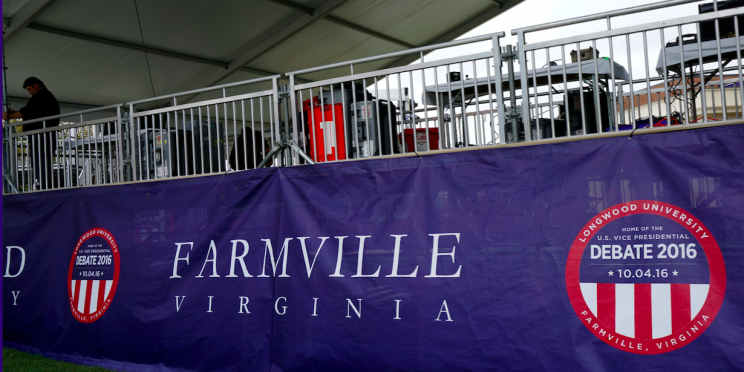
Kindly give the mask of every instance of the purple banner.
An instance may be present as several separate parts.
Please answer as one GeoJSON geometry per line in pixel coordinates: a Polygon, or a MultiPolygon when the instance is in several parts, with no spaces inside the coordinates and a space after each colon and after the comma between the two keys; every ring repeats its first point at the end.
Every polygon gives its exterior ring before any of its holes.
{"type": "Polygon", "coordinates": [[[3,344],[64,360],[122,370],[252,371],[509,370],[517,371],[740,370],[744,367],[744,166],[744,126],[732,125],[705,129],[434,155],[249,171],[219,176],[4,196],[3,344]]]}

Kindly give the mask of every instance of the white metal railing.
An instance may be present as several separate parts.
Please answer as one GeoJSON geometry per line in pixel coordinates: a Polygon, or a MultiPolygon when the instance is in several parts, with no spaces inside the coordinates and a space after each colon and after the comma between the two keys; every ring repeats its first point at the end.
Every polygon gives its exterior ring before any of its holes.
{"type": "Polygon", "coordinates": [[[612,19],[692,3],[699,0],[673,0],[513,30],[517,38],[516,48],[501,46],[503,32],[295,71],[289,73],[162,96],[4,126],[4,193],[201,175],[273,165],[280,166],[358,159],[565,137],[611,135],[622,130],[683,124],[693,127],[701,123],[744,117],[740,103],[744,101],[739,24],[744,8],[721,9],[708,12],[613,29],[612,19]],[[560,27],[606,20],[605,30],[529,43],[528,35],[538,32],[560,35],[560,27]],[[469,44],[468,55],[450,55],[436,61],[425,53],[469,44]],[[62,118],[68,124],[16,133],[14,127],[62,118]],[[413,65],[374,69],[394,58],[419,57],[413,65]],[[102,111],[112,113],[103,119],[84,119],[88,115],[102,111]],[[284,77],[290,81],[285,87],[278,83],[284,77]],[[320,81],[305,80],[320,75],[320,81]]]}
{"type": "Polygon", "coordinates": [[[132,169],[131,179],[137,181],[225,172],[229,170],[241,170],[257,168],[270,148],[267,139],[274,143],[279,139],[278,122],[278,75],[266,77],[135,101],[128,103],[131,126],[129,133],[131,139],[132,169]],[[248,86],[261,88],[260,84],[270,84],[269,89],[256,92],[227,95],[227,89],[248,86]],[[179,103],[177,98],[182,97],[187,101],[200,93],[221,92],[221,97],[192,102],[179,103]],[[140,112],[137,107],[172,98],[172,104],[166,107],[150,107],[140,112]]]}
{"type": "Polygon", "coordinates": [[[104,107],[86,110],[44,118],[22,121],[6,125],[4,129],[3,152],[4,192],[20,192],[114,183],[121,181],[124,158],[121,146],[122,131],[121,125],[121,105],[112,105],[104,107]],[[102,112],[107,117],[96,119],[86,119],[86,116],[101,116],[102,112]]]}
{"type": "MultiPolygon", "coordinates": [[[[716,76],[721,79],[724,68],[737,71],[739,87],[741,84],[741,46],[738,22],[744,8],[717,10],[717,1],[713,2],[714,11],[615,29],[611,27],[613,18],[691,3],[698,0],[673,0],[513,30],[512,34],[517,36],[521,71],[527,71],[535,76],[535,66],[557,57],[563,61],[568,59],[570,50],[580,51],[592,48],[586,61],[549,67],[547,84],[528,80],[528,74],[521,74],[521,86],[530,86],[521,93],[526,96],[531,105],[523,105],[523,116],[545,123],[546,130],[537,131],[537,139],[614,131],[641,127],[695,123],[706,123],[710,120],[706,102],[706,84],[699,84],[716,76]],[[527,43],[527,34],[539,31],[553,30],[563,26],[579,24],[606,19],[606,30],[547,41],[527,43]],[[635,109],[641,99],[637,92],[643,92],[647,103],[653,102],[652,93],[664,92],[657,97],[664,100],[664,108],[646,105],[645,118],[635,109]],[[528,109],[538,103],[553,102],[557,97],[568,103],[559,108],[551,103],[547,119],[528,109]],[[565,73],[567,69],[575,66],[579,73],[572,78],[565,73]],[[724,24],[734,35],[722,34],[724,24]],[[696,102],[698,95],[702,101],[702,110],[698,109],[696,102]],[[563,86],[560,91],[553,88],[556,83],[563,86]],[[595,54],[598,50],[604,52],[604,56],[595,54]],[[661,83],[661,91],[653,90],[661,83]],[[652,56],[658,56],[655,65],[652,56]],[[636,51],[642,45],[643,51],[636,51]]],[[[720,89],[722,120],[729,119],[725,93],[720,89]]]]}
{"type": "Polygon", "coordinates": [[[364,158],[414,152],[419,153],[433,150],[493,144],[503,138],[503,123],[499,124],[497,114],[503,111],[500,67],[495,70],[491,66],[500,66],[501,54],[500,40],[504,32],[489,35],[307,69],[288,73],[292,98],[292,128],[293,138],[314,162],[336,161],[355,158],[364,158]],[[430,61],[424,59],[424,52],[487,41],[489,46],[484,52],[430,61]],[[411,55],[419,56],[418,63],[368,72],[355,73],[354,66],[411,55]],[[319,81],[297,84],[295,79],[299,76],[346,67],[350,74],[319,81]],[[473,85],[475,81],[484,83],[482,89],[473,85]]]}

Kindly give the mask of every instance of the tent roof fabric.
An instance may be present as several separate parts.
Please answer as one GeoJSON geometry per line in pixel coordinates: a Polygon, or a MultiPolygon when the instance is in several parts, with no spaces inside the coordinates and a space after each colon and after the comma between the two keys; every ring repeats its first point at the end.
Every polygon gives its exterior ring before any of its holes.
{"type": "MultiPolygon", "coordinates": [[[[366,57],[452,40],[522,1],[518,0],[338,0],[230,0],[211,2],[202,0],[118,1],[81,0],[3,0],[3,9],[6,25],[4,37],[9,97],[26,98],[27,94],[21,86],[27,76],[36,76],[43,80],[60,102],[83,105],[100,106],[130,101],[366,57]]],[[[359,67],[359,72],[406,64],[413,61],[405,58],[371,63],[359,67]]],[[[324,71],[302,77],[315,80],[333,76],[334,71],[324,71]]]]}

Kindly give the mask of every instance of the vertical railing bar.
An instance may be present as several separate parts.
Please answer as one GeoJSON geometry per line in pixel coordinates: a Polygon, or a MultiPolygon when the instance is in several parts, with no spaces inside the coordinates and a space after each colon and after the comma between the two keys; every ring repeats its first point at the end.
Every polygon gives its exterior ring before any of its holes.
{"type": "Polygon", "coordinates": [[[405,112],[406,106],[401,95],[403,92],[403,87],[401,86],[400,71],[396,75],[398,82],[398,111],[400,111],[400,130],[401,142],[402,150],[404,154],[409,152],[405,150],[409,147],[406,144],[406,127],[405,120],[406,116],[405,112]]]}
{"type": "Polygon", "coordinates": [[[649,66],[648,56],[647,35],[647,31],[643,31],[642,35],[643,37],[644,58],[645,64],[646,86],[647,104],[649,119],[649,128],[654,128],[653,117],[653,113],[651,95],[650,74],[651,72],[649,66]]]}
{"type": "MultiPolygon", "coordinates": [[[[608,94],[611,94],[612,118],[610,125],[614,126],[614,131],[619,131],[618,118],[617,85],[615,71],[614,52],[613,47],[612,36],[608,36],[608,41],[610,52],[610,67],[612,83],[612,92],[609,92],[609,86],[608,89],[608,94]]],[[[611,30],[611,17],[606,17],[607,23],[607,30],[611,30]]]]}
{"type": "Polygon", "coordinates": [[[320,86],[318,94],[319,100],[321,104],[320,116],[320,127],[322,131],[322,135],[321,135],[323,146],[322,156],[325,162],[329,161],[327,155],[332,143],[332,139],[329,133],[333,131],[331,128],[324,127],[326,119],[326,109],[325,98],[323,93],[324,89],[320,86]]]}
{"type": "MultiPolygon", "coordinates": [[[[519,31],[517,35],[518,45],[517,51],[519,55],[520,73],[522,97],[522,108],[523,112],[522,117],[523,125],[525,136],[525,141],[527,142],[531,141],[530,120],[529,86],[527,73],[528,69],[526,60],[527,54],[524,49],[525,45],[525,36],[523,31],[519,31]]],[[[513,142],[518,142],[518,136],[513,142]]],[[[581,76],[581,71],[579,68],[579,73],[581,76]]]]}
{"type": "MultiPolygon", "coordinates": [[[[739,16],[733,16],[736,42],[737,66],[738,75],[739,91],[741,95],[742,109],[742,117],[744,117],[744,83],[742,75],[741,51],[739,27],[738,22],[739,16]]],[[[702,70],[702,64],[701,66],[701,72],[702,70]]]]}
{"type": "Polygon", "coordinates": [[[684,55],[682,37],[682,32],[681,25],[677,25],[678,35],[678,42],[680,57],[680,69],[681,83],[683,90],[683,107],[684,112],[683,117],[684,118],[683,122],[689,123],[689,111],[687,91],[687,82],[684,61],[684,55]]]}
{"type": "MultiPolygon", "coordinates": [[[[380,156],[385,155],[384,153],[382,144],[384,140],[382,134],[385,131],[381,129],[384,124],[381,119],[379,107],[380,103],[378,85],[378,80],[376,75],[374,78],[374,95],[376,100],[374,102],[376,116],[377,140],[376,142],[377,146],[377,151],[380,156]]],[[[335,116],[334,117],[334,126],[335,124],[335,116]]],[[[333,114],[335,115],[335,109],[333,114]]],[[[337,155],[337,160],[339,158],[337,155]]],[[[338,149],[337,152],[338,156],[338,149]]]]}
{"type": "MultiPolygon", "coordinates": [[[[351,127],[351,120],[349,120],[349,116],[348,109],[346,102],[345,91],[346,93],[345,84],[342,82],[340,90],[341,92],[342,110],[344,133],[345,149],[346,159],[351,158],[351,148],[354,146],[349,146],[350,144],[353,145],[353,143],[350,143],[351,139],[351,134],[347,133],[349,131],[349,127],[351,127]]],[[[355,128],[353,128],[355,132],[355,128]]]]}
{"type": "MultiPolygon", "coordinates": [[[[302,139],[301,147],[304,152],[309,153],[308,148],[309,147],[308,140],[310,127],[308,126],[307,130],[304,125],[305,121],[305,114],[304,107],[301,107],[298,112],[299,112],[300,118],[299,126],[301,126],[301,130],[303,134],[302,139]]],[[[297,92],[299,101],[301,104],[304,103],[304,99],[302,89],[298,89],[297,92]]],[[[309,103],[312,108],[312,96],[309,103]]],[[[294,91],[291,92],[294,94],[294,91]]],[[[293,79],[293,75],[291,78],[293,79]]]]}
{"type": "MultiPolygon", "coordinates": [[[[179,135],[178,118],[178,111],[174,109],[173,114],[175,129],[176,154],[176,175],[181,177],[180,148],[180,140],[181,136],[179,135]]],[[[184,143],[184,156],[186,156],[187,151],[184,143]]],[[[182,126],[185,128],[184,118],[182,118],[182,126]]],[[[184,159],[184,166],[186,162],[186,159],[184,159]]],[[[184,141],[185,139],[185,131],[184,133],[184,141]]],[[[170,123],[169,125],[169,131],[170,129],[170,123]]],[[[170,118],[170,114],[168,117],[170,118]]]]}
{"type": "MultiPolygon", "coordinates": [[[[491,87],[492,83],[490,62],[491,58],[495,59],[494,60],[494,69],[497,69],[496,64],[499,63],[500,65],[500,58],[497,62],[495,57],[492,57],[486,59],[486,72],[488,88],[489,104],[489,120],[491,127],[491,144],[496,144],[496,128],[499,127],[499,123],[494,124],[494,111],[493,102],[494,98],[493,94],[494,94],[491,87]]],[[[499,78],[497,85],[501,83],[499,78]]],[[[494,45],[494,48],[498,47],[498,45],[494,45]]],[[[495,54],[496,54],[496,49],[493,49],[495,54]]],[[[499,116],[503,115],[499,111],[499,116]]],[[[497,102],[497,108],[498,106],[498,100],[497,102]]],[[[499,139],[501,138],[499,135],[499,139]]]]}
{"type": "MultiPolygon", "coordinates": [[[[149,158],[150,160],[149,153],[149,134],[147,122],[148,122],[147,117],[148,116],[144,116],[145,134],[145,162],[146,167],[145,174],[145,179],[148,180],[150,179],[149,173],[150,165],[149,158]]],[[[152,119],[153,115],[151,115],[150,123],[152,124],[154,131],[154,123],[152,119]]],[[[153,145],[154,143],[154,136],[153,138],[153,145]]]]}
{"type": "Polygon", "coordinates": [[[101,184],[102,182],[101,178],[102,178],[101,162],[102,160],[99,160],[99,155],[98,142],[99,134],[101,134],[101,159],[103,158],[102,150],[103,146],[102,131],[97,131],[100,133],[95,133],[96,129],[100,128],[100,124],[96,124],[92,126],[92,129],[95,134],[95,140],[94,144],[96,161],[95,162],[96,168],[95,166],[96,172],[96,184],[101,184]]]}
{"type": "MultiPolygon", "coordinates": [[[[311,139],[311,144],[313,147],[313,161],[318,162],[317,141],[316,133],[315,126],[316,128],[315,121],[315,107],[313,98],[314,98],[313,94],[312,89],[308,89],[310,98],[310,114],[311,120],[309,124],[310,130],[312,134],[311,139]]],[[[322,116],[323,103],[322,101],[319,106],[321,111],[322,116]]],[[[322,86],[318,89],[322,90],[322,86]]]]}
{"type": "MultiPolygon", "coordinates": [[[[660,31],[661,52],[663,68],[662,70],[663,74],[665,99],[666,112],[667,120],[667,125],[671,125],[671,111],[670,92],[671,94],[668,78],[668,72],[666,58],[666,50],[664,34],[664,28],[661,28],[660,31]]],[[[700,47],[700,45],[697,46],[700,47]]]]}
{"type": "Polygon", "coordinates": [[[630,117],[633,131],[636,129],[635,106],[635,98],[633,78],[632,69],[629,34],[625,35],[626,42],[625,46],[626,48],[628,65],[629,83],[630,94],[629,98],[630,104],[630,117]]]}
{"type": "MultiPolygon", "coordinates": [[[[46,190],[48,187],[47,166],[47,147],[46,132],[44,133],[40,133],[38,136],[40,143],[39,150],[40,148],[39,161],[39,169],[44,173],[40,173],[40,181],[39,179],[40,190],[46,190]]],[[[44,121],[44,128],[46,128],[46,124],[44,121]]]]}
{"type": "MultiPolygon", "coordinates": [[[[164,145],[166,141],[163,130],[162,119],[162,113],[158,113],[158,125],[160,129],[160,133],[161,139],[160,144],[161,150],[160,154],[161,168],[168,169],[164,166],[166,165],[165,158],[165,152],[164,145]]],[[[156,180],[158,178],[157,173],[157,166],[155,157],[156,153],[156,148],[154,144],[153,149],[153,162],[154,176],[156,180]]],[[[167,176],[165,171],[163,174],[163,179],[167,176]]]]}
{"type": "MultiPolygon", "coordinates": [[[[464,71],[463,64],[461,61],[459,64],[459,68],[461,76],[460,85],[461,109],[461,116],[460,125],[462,132],[462,136],[464,144],[463,148],[464,147],[470,147],[469,133],[466,112],[465,96],[464,85],[466,80],[466,76],[464,76],[464,71]]],[[[478,83],[476,82],[474,85],[478,83]]]]}
{"type": "MultiPolygon", "coordinates": [[[[450,65],[447,63],[446,67],[447,89],[449,101],[448,100],[450,111],[450,125],[447,126],[447,131],[446,136],[447,142],[446,147],[449,148],[456,147],[457,140],[455,130],[455,123],[456,117],[454,109],[454,104],[452,100],[452,91],[450,73],[450,65]],[[451,139],[453,142],[449,143],[451,139]]],[[[444,108],[442,111],[444,115],[444,108]]],[[[444,117],[442,119],[444,123],[444,117]]]]}
{"type": "MultiPolygon", "coordinates": [[[[251,135],[254,151],[255,151],[257,145],[255,142],[255,134],[256,130],[255,125],[255,115],[254,102],[254,98],[251,98],[250,101],[251,126],[251,135]]],[[[260,143],[262,150],[261,154],[265,157],[266,156],[265,141],[263,133],[263,126],[259,132],[261,136],[261,143],[260,143]]],[[[256,166],[261,163],[257,160],[254,155],[254,169],[258,167],[256,166]]]]}
{"type": "MultiPolygon", "coordinates": [[[[409,108],[411,117],[410,121],[410,125],[412,132],[412,139],[413,147],[411,150],[415,152],[417,151],[417,138],[415,118],[414,100],[413,97],[415,97],[414,91],[414,87],[413,76],[412,71],[408,71],[410,90],[409,102],[410,106],[409,108]]],[[[403,141],[406,141],[405,134],[402,137],[403,141]]]]}
{"type": "MultiPolygon", "coordinates": [[[[497,113],[499,116],[499,120],[498,124],[499,128],[499,142],[505,144],[506,144],[505,126],[506,121],[504,104],[504,100],[502,78],[501,68],[502,66],[502,54],[499,37],[493,36],[492,39],[492,46],[494,53],[494,78],[496,82],[497,108],[497,113]]],[[[489,75],[490,73],[490,66],[489,68],[489,75]]],[[[516,111],[516,108],[512,109],[516,111]]],[[[494,138],[494,144],[496,143],[494,138]]]]}
{"type": "Polygon", "coordinates": [[[566,68],[566,62],[565,45],[562,44],[561,47],[562,71],[563,82],[564,88],[563,94],[564,100],[564,108],[566,123],[566,131],[567,137],[572,137],[569,111],[568,86],[566,68]]]}
{"type": "Polygon", "coordinates": [[[581,117],[582,127],[582,135],[587,135],[587,128],[585,114],[585,109],[583,89],[583,77],[582,64],[580,44],[578,41],[576,44],[577,59],[577,63],[579,74],[578,78],[579,86],[578,91],[580,106],[581,117]]]}
{"type": "Polygon", "coordinates": [[[371,143],[371,138],[373,133],[369,129],[369,118],[370,114],[367,99],[367,90],[366,79],[362,78],[362,87],[364,88],[363,95],[363,104],[364,109],[362,112],[366,113],[366,117],[364,121],[365,129],[367,135],[366,148],[369,153],[369,157],[373,157],[373,151],[371,143]]]}
{"type": "MultiPolygon", "coordinates": [[[[361,158],[362,156],[361,151],[361,147],[359,142],[358,129],[358,110],[356,96],[356,88],[355,84],[356,84],[354,80],[351,81],[352,89],[352,110],[353,114],[352,115],[354,119],[354,124],[353,131],[356,143],[356,157],[361,158]]],[[[353,70],[353,65],[352,68],[353,70]]]]}
{"type": "MultiPolygon", "coordinates": [[[[335,146],[334,151],[335,157],[334,161],[340,161],[340,152],[339,154],[340,145],[337,140],[336,116],[335,113],[335,100],[334,96],[333,83],[329,87],[331,105],[330,106],[331,111],[332,127],[331,133],[332,133],[331,143],[335,142],[335,146]]],[[[325,161],[328,161],[327,156],[325,161]]]]}
{"type": "MultiPolygon", "coordinates": [[[[719,79],[721,90],[721,100],[723,120],[727,120],[727,110],[728,112],[726,101],[725,88],[723,68],[722,62],[721,45],[719,30],[719,18],[714,19],[716,42],[717,53],[718,71],[719,79]]],[[[717,1],[714,1],[714,7],[717,12],[717,1]]],[[[680,27],[680,31],[682,26],[677,26],[680,27]]],[[[681,40],[680,43],[681,46],[681,40]]]]}
{"type": "Polygon", "coordinates": [[[597,129],[597,133],[602,133],[602,120],[599,90],[599,80],[598,69],[596,45],[596,39],[592,39],[592,57],[594,68],[594,86],[593,91],[595,117],[595,125],[597,129]]]}
{"type": "MultiPolygon", "coordinates": [[[[208,143],[209,143],[208,147],[209,155],[209,173],[213,173],[213,167],[212,144],[212,138],[211,134],[212,130],[211,116],[210,107],[209,105],[206,106],[206,111],[207,119],[206,117],[207,125],[208,129],[207,130],[208,143]]],[[[217,127],[218,123],[216,121],[215,126],[215,132],[217,127]]],[[[219,134],[215,133],[217,136],[219,134]]]]}
{"type": "MultiPolygon", "coordinates": [[[[204,153],[203,128],[202,124],[201,113],[201,107],[198,107],[197,110],[198,118],[196,122],[196,126],[198,127],[199,137],[199,149],[200,161],[199,174],[205,174],[204,153]]],[[[196,128],[194,128],[194,109],[190,107],[190,113],[193,135],[196,136],[196,128]]],[[[196,159],[194,159],[194,169],[195,175],[197,171],[196,166],[196,159]]],[[[194,149],[195,151],[197,147],[195,145],[194,149]]],[[[194,158],[196,155],[194,151],[194,158]]]]}
{"type": "MultiPolygon", "coordinates": [[[[219,141],[222,137],[219,132],[220,128],[219,117],[219,108],[218,104],[214,104],[215,111],[216,133],[217,138],[216,139],[217,150],[218,172],[222,172],[222,168],[226,165],[224,159],[228,159],[227,156],[224,158],[222,156],[222,146],[220,146],[219,141]]],[[[225,123],[223,124],[224,128],[225,145],[223,146],[227,146],[227,117],[226,112],[224,116],[225,123]]]]}
{"type": "Polygon", "coordinates": [[[122,122],[121,107],[117,107],[117,119],[115,123],[115,127],[117,139],[117,165],[119,180],[119,182],[124,182],[124,176],[123,149],[123,144],[122,146],[123,137],[121,131],[123,124],[122,122]]]}
{"type": "MultiPolygon", "coordinates": [[[[147,117],[140,117],[136,117],[136,127],[132,134],[133,136],[132,145],[133,149],[133,167],[136,167],[137,171],[136,173],[138,182],[144,179],[142,172],[142,161],[144,160],[142,145],[140,137],[140,130],[141,118],[144,118],[145,122],[147,117]],[[134,159],[135,155],[137,159],[134,159]]],[[[76,145],[75,158],[75,163],[76,168],[79,166],[78,161],[77,147],[76,145]]],[[[134,113],[133,108],[130,112],[130,115],[134,113]]],[[[74,177],[78,177],[75,173],[74,177]]],[[[146,136],[146,130],[145,133],[146,136]]]]}
{"type": "MultiPolygon", "coordinates": [[[[247,152],[247,137],[249,133],[246,128],[245,109],[245,99],[241,99],[241,110],[242,126],[241,131],[243,139],[244,159],[244,170],[248,169],[247,152]]],[[[254,165],[252,169],[256,168],[255,162],[256,160],[256,148],[254,144],[251,148],[252,152],[252,157],[254,161],[254,165]]],[[[236,168],[240,169],[237,158],[236,154],[236,168]]],[[[253,130],[250,131],[251,138],[255,137],[253,130]]],[[[237,143],[235,148],[237,154],[237,143]]]]}
{"type": "MultiPolygon", "coordinates": [[[[261,122],[261,134],[262,138],[265,138],[264,127],[264,111],[263,96],[259,98],[259,115],[261,122]]],[[[270,117],[270,147],[272,148],[277,144],[274,140],[274,133],[273,122],[270,117]]],[[[279,166],[283,165],[279,161],[279,166]]],[[[266,141],[262,140],[262,143],[266,141]]]]}
{"type": "Polygon", "coordinates": [[[474,78],[474,89],[475,99],[474,99],[476,111],[476,117],[474,118],[475,132],[476,142],[476,146],[481,146],[485,142],[482,137],[484,137],[482,133],[483,122],[480,113],[480,109],[478,89],[478,79],[476,61],[474,60],[470,62],[473,69],[474,78]]]}
{"type": "Polygon", "coordinates": [[[390,143],[390,149],[392,155],[394,152],[394,138],[396,134],[397,130],[397,125],[392,115],[392,101],[390,98],[390,75],[385,75],[386,89],[387,105],[388,116],[388,120],[390,128],[390,135],[388,139],[390,143]]]}
{"type": "MultiPolygon", "coordinates": [[[[36,162],[37,157],[36,152],[41,152],[36,149],[40,149],[40,144],[38,140],[38,135],[32,135],[32,145],[29,149],[29,155],[31,158],[31,163],[33,171],[29,175],[29,177],[33,177],[31,183],[29,187],[30,190],[35,190],[36,182],[37,181],[36,176],[37,172],[41,174],[37,167],[37,160],[36,162]],[[34,151],[31,151],[32,147],[34,151]]],[[[41,186],[41,181],[39,178],[39,189],[41,186]]]]}
{"type": "MultiPolygon", "coordinates": [[[[238,155],[238,143],[237,120],[237,114],[236,103],[233,99],[232,103],[233,115],[233,126],[234,130],[233,135],[233,146],[235,162],[235,168],[238,168],[238,169],[233,169],[233,171],[239,170],[239,166],[238,155]]],[[[242,135],[244,139],[245,137],[246,133],[243,130],[242,135]]],[[[247,150],[244,145],[244,153],[247,154],[247,150]]],[[[228,155],[226,158],[230,156],[228,151],[228,155]]],[[[229,164],[229,160],[226,165],[229,164]]],[[[243,163],[247,165],[246,162],[243,163]]]]}
{"type": "MultiPolygon", "coordinates": [[[[112,157],[111,152],[112,152],[111,139],[111,122],[106,122],[100,126],[106,125],[106,129],[105,133],[108,133],[108,138],[104,140],[103,134],[102,137],[102,149],[105,153],[105,155],[102,153],[103,161],[105,161],[104,173],[107,177],[104,177],[104,183],[113,183],[114,176],[113,172],[114,172],[112,157]],[[108,155],[108,159],[106,162],[106,154],[108,155]],[[105,182],[108,177],[109,182],[105,182]],[[104,146],[107,141],[107,146],[104,146]],[[103,150],[108,147],[108,150],[103,150]]],[[[57,177],[57,183],[59,186],[59,177],[57,177]]],[[[59,164],[58,166],[58,174],[59,172],[59,164]]],[[[60,141],[54,141],[58,143],[60,141]]]]}
{"type": "MultiPolygon", "coordinates": [[[[531,51],[532,63],[533,88],[535,103],[535,125],[537,140],[542,140],[542,134],[540,130],[540,121],[541,117],[540,113],[538,92],[538,88],[536,76],[537,75],[536,70],[535,51],[533,50],[531,51]]],[[[526,130],[531,130],[532,125],[531,120],[526,124],[526,130]]]]}
{"type": "MultiPolygon", "coordinates": [[[[26,166],[27,161],[26,152],[30,149],[30,145],[28,136],[24,136],[16,138],[16,144],[20,143],[21,151],[21,188],[20,186],[21,191],[25,191],[27,187],[26,176],[28,166],[26,166]],[[25,147],[23,146],[25,141],[25,147]]],[[[13,171],[17,172],[17,164],[13,171]]],[[[28,187],[28,191],[31,191],[30,187],[28,187]]]]}
{"type": "MultiPolygon", "coordinates": [[[[548,80],[548,90],[549,108],[551,128],[551,139],[556,137],[555,127],[553,99],[553,94],[552,75],[552,68],[549,50],[550,46],[545,48],[546,54],[547,66],[548,70],[547,74],[548,80]]],[[[538,130],[540,130],[539,123],[535,123],[538,130]]]]}

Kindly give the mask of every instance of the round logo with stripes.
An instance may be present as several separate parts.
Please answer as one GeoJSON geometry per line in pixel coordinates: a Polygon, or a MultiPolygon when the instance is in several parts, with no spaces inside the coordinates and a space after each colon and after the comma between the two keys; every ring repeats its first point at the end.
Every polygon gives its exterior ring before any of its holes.
{"type": "Polygon", "coordinates": [[[68,272],[68,296],[72,314],[79,322],[88,323],[96,321],[103,315],[110,306],[116,290],[119,277],[119,256],[118,245],[110,232],[102,228],[93,228],[79,238],[73,253],[68,272]]]}
{"type": "Polygon", "coordinates": [[[710,325],[716,316],[723,301],[726,284],[726,270],[718,244],[708,228],[692,214],[676,206],[658,201],[639,200],[615,205],[601,212],[585,225],[573,242],[566,265],[566,282],[568,294],[573,307],[582,323],[598,338],[617,349],[638,354],[660,354],[681,348],[699,337],[710,325]]]}

